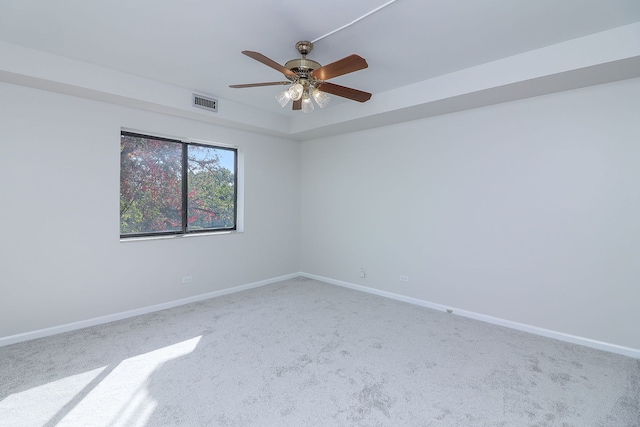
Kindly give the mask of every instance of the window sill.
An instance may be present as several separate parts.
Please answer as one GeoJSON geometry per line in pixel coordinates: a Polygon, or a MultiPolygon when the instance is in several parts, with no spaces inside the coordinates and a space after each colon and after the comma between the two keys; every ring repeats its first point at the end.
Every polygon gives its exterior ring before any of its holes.
{"type": "Polygon", "coordinates": [[[120,238],[120,243],[155,240],[182,239],[185,238],[191,238],[207,236],[218,235],[240,234],[244,231],[236,230],[231,231],[216,231],[196,233],[170,235],[150,236],[120,238]]]}

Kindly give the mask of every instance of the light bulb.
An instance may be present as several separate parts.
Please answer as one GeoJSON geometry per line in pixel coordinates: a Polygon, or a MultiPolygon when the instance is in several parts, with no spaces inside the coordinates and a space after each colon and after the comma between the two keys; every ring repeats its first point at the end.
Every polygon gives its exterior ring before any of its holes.
{"type": "Polygon", "coordinates": [[[328,103],[330,99],[330,97],[325,93],[317,89],[315,89],[312,93],[313,97],[320,108],[324,108],[328,103]]]}
{"type": "Polygon", "coordinates": [[[289,95],[291,99],[295,101],[299,100],[302,96],[304,89],[303,85],[299,83],[295,83],[295,84],[291,86],[288,90],[289,95]]]}
{"type": "Polygon", "coordinates": [[[289,91],[289,89],[288,89],[284,91],[275,96],[275,97],[277,101],[281,106],[281,107],[285,107],[291,98],[289,91]]]}
{"type": "Polygon", "coordinates": [[[309,98],[307,94],[302,100],[302,111],[305,113],[309,113],[313,111],[314,109],[313,102],[312,104],[311,98],[309,98]]]}

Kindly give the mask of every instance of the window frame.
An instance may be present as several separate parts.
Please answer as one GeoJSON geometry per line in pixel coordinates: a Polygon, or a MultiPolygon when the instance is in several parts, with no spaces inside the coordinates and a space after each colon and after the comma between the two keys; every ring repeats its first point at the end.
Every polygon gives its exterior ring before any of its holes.
{"type": "MultiPolygon", "coordinates": [[[[226,146],[200,141],[196,142],[191,140],[157,136],[122,129],[120,133],[120,138],[126,136],[170,142],[180,144],[181,150],[181,230],[120,234],[120,239],[193,235],[200,234],[226,233],[238,230],[238,194],[239,190],[238,185],[238,162],[239,152],[237,147],[226,146]],[[188,166],[189,162],[188,155],[188,146],[195,146],[232,151],[234,154],[233,187],[234,185],[233,204],[233,211],[234,225],[231,227],[209,228],[193,230],[189,230],[188,223],[189,210],[188,199],[188,166]]],[[[122,163],[119,168],[120,172],[120,187],[122,182],[122,163]]],[[[121,219],[119,217],[119,227],[121,227],[120,223],[121,219]]]]}

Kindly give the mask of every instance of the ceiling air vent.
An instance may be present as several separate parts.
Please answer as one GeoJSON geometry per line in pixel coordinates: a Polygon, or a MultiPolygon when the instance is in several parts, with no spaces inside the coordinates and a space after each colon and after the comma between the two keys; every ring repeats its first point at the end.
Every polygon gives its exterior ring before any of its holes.
{"type": "Polygon", "coordinates": [[[199,108],[214,112],[217,112],[218,105],[218,101],[215,99],[204,97],[200,95],[193,94],[193,106],[199,108]]]}

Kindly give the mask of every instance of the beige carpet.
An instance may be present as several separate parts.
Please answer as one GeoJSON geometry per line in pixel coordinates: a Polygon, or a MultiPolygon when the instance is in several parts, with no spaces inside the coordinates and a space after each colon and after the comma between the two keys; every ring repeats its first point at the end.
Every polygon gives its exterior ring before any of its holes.
{"type": "Polygon", "coordinates": [[[97,327],[0,348],[0,426],[395,426],[604,426],[640,426],[640,361],[634,359],[540,337],[308,279],[300,278],[97,327]]]}

